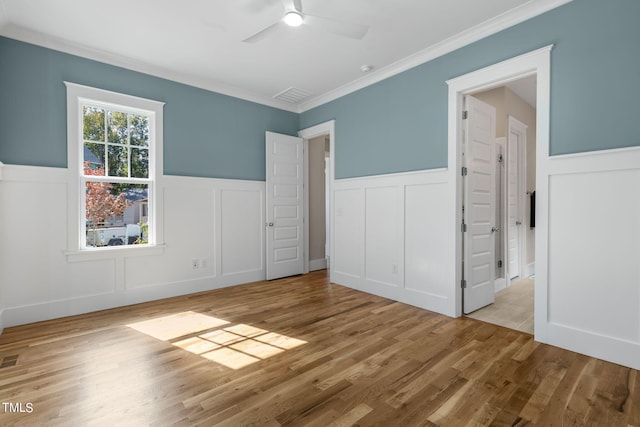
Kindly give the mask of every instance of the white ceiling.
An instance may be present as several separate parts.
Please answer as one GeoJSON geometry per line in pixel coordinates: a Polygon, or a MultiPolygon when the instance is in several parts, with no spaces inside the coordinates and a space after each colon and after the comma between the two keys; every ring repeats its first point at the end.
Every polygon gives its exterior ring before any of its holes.
{"type": "Polygon", "coordinates": [[[241,41],[279,20],[285,11],[281,0],[54,0],[0,0],[0,35],[95,59],[227,94],[294,111],[302,111],[384,78],[565,3],[570,0],[302,0],[303,12],[370,26],[368,32],[359,40],[336,35],[305,25],[297,28],[284,27],[254,44],[241,41]],[[292,87],[310,94],[308,98],[292,103],[272,98],[277,94],[292,87]],[[373,71],[365,74],[360,70],[363,65],[373,65],[373,71]]]}

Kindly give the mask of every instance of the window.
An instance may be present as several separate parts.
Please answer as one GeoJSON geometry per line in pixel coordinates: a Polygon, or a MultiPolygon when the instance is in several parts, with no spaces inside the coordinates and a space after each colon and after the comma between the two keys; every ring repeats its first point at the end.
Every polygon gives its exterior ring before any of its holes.
{"type": "Polygon", "coordinates": [[[157,228],[159,211],[157,188],[158,181],[161,176],[162,110],[163,103],[68,83],[67,84],[68,134],[68,166],[73,175],[70,199],[70,213],[71,230],[78,230],[72,241],[70,251],[78,251],[114,247],[136,247],[157,245],[162,231],[157,228]]]}

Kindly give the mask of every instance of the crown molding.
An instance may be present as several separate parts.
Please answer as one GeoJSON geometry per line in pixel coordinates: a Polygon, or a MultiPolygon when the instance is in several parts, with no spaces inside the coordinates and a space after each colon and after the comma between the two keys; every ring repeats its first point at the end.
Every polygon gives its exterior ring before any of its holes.
{"type": "Polygon", "coordinates": [[[233,97],[291,112],[301,113],[309,110],[376,83],[444,55],[486,37],[568,3],[574,0],[531,0],[524,4],[420,51],[337,88],[297,104],[292,104],[252,92],[242,88],[225,84],[205,78],[161,68],[114,53],[90,48],[86,46],[50,36],[15,25],[8,21],[4,13],[4,0],[0,0],[0,35],[17,40],[138,72],[233,97]]]}
{"type": "Polygon", "coordinates": [[[358,79],[299,104],[298,112],[302,113],[393,76],[420,65],[520,23],[568,3],[574,0],[530,0],[530,1],[440,42],[358,79]]]}
{"type": "MultiPolygon", "coordinates": [[[[96,49],[50,36],[8,23],[3,26],[0,20],[0,35],[9,38],[61,52],[146,74],[236,98],[292,112],[298,112],[298,106],[254,93],[245,89],[230,85],[226,85],[212,80],[170,70],[158,67],[120,55],[96,49]]],[[[2,11],[2,0],[0,0],[0,14],[2,11]]]]}

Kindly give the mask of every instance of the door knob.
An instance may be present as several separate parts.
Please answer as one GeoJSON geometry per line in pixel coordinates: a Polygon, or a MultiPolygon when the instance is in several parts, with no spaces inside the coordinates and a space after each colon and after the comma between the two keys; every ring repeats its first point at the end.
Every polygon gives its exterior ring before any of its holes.
{"type": "Polygon", "coordinates": [[[267,226],[272,227],[274,226],[274,223],[273,222],[269,222],[268,224],[267,222],[267,226]]]}
{"type": "Polygon", "coordinates": [[[516,225],[519,225],[517,226],[521,225],[521,221],[516,221],[516,225]]]}
{"type": "Polygon", "coordinates": [[[498,232],[501,230],[497,227],[492,227],[491,230],[492,233],[497,232],[498,232]]]}

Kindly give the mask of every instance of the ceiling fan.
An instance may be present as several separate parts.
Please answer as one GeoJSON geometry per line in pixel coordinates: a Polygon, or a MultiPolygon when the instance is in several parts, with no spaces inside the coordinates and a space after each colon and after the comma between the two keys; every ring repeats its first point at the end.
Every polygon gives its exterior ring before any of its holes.
{"type": "Polygon", "coordinates": [[[283,18],[258,32],[243,40],[243,42],[254,43],[263,39],[280,28],[288,26],[295,27],[302,25],[306,25],[335,34],[354,39],[362,39],[368,30],[368,26],[360,24],[346,22],[329,18],[306,14],[302,10],[301,0],[281,0],[285,10],[283,18]]]}

